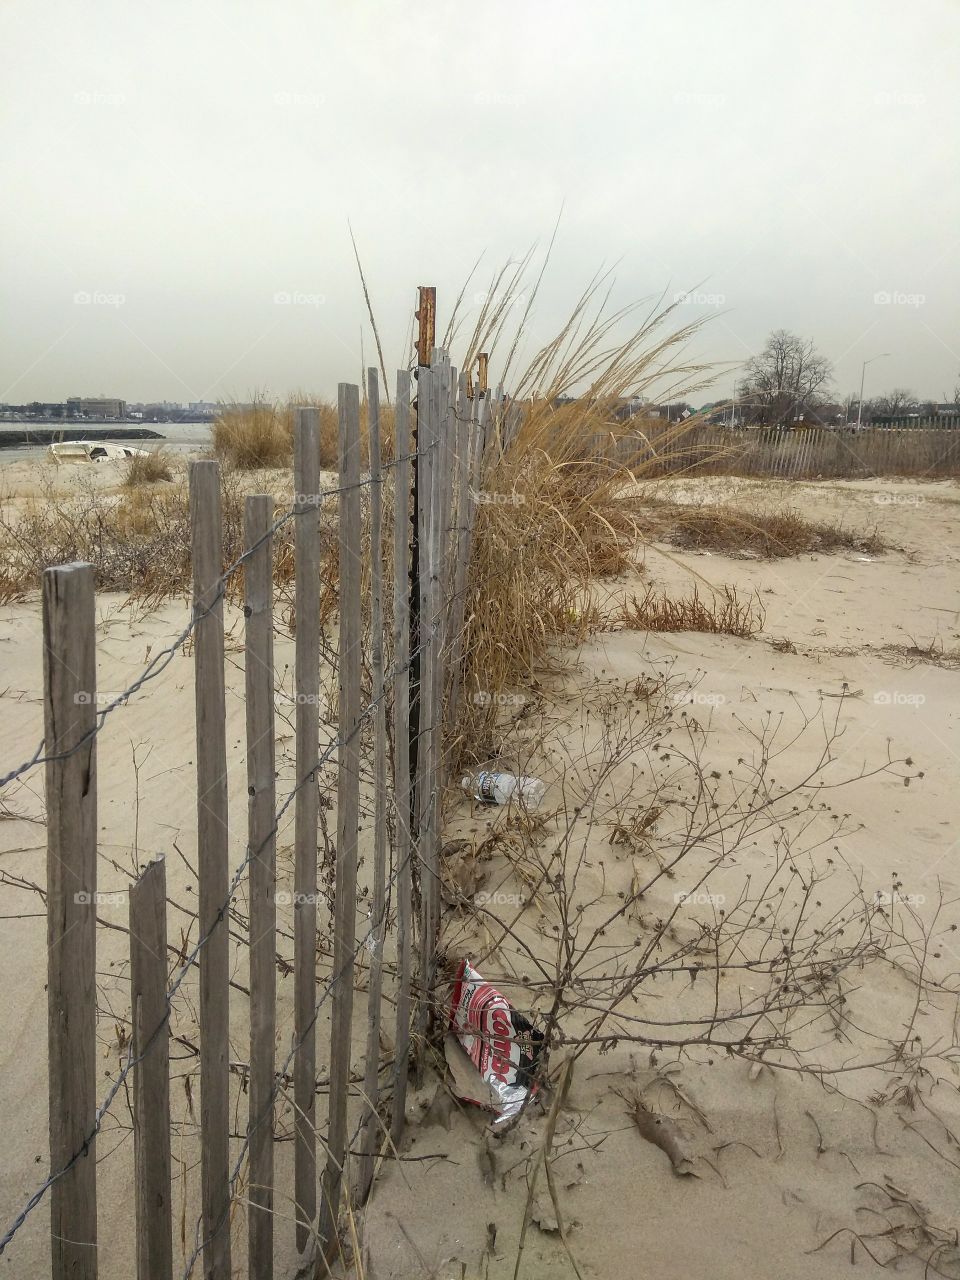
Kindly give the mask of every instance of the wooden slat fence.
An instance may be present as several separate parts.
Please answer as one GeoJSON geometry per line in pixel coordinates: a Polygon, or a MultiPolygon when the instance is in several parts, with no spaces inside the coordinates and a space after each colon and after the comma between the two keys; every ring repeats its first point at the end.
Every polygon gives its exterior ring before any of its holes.
{"type": "Polygon", "coordinates": [[[126,693],[103,713],[95,700],[96,637],[93,569],[85,564],[50,568],[44,579],[45,728],[48,844],[50,1175],[0,1244],[0,1253],[49,1191],[52,1277],[93,1280],[98,1270],[96,1135],[124,1085],[132,1094],[136,1274],[142,1280],[196,1274],[215,1280],[241,1275],[272,1280],[281,1232],[288,1230],[300,1258],[338,1255],[344,1197],[366,1198],[384,1153],[403,1133],[408,1070],[432,1027],[440,904],[439,846],[444,738],[459,698],[471,546],[484,443],[517,430],[517,411],[500,420],[485,389],[472,393],[441,348],[417,371],[416,402],[409,372],[397,374],[393,460],[381,467],[380,386],[374,369],[367,379],[369,475],[361,474],[360,388],[342,383],[339,392],[339,476],[334,491],[320,489],[318,409],[304,405],[295,413],[294,504],[276,516],[273,497],[258,493],[245,499],[242,557],[224,568],[219,464],[205,459],[189,466],[193,617],[174,647],[194,643],[199,933],[187,943],[169,934],[167,867],[162,857],[150,863],[129,890],[131,1037],[124,1065],[99,1109],[96,1096],[97,739],[126,693]],[[183,1008],[177,996],[186,975],[199,972],[199,1149],[201,1180],[198,1220],[176,1267],[171,1131],[170,1043],[183,1008]],[[295,783],[278,808],[274,616],[276,539],[292,523],[295,567],[295,783]],[[246,848],[241,858],[228,810],[224,607],[231,580],[242,571],[245,717],[246,848]],[[333,743],[321,752],[321,509],[339,512],[338,706],[333,743]],[[292,1044],[278,1047],[277,834],[291,806],[294,845],[292,1044]],[[318,909],[322,768],[337,762],[334,910],[318,909]],[[249,955],[249,1063],[231,1072],[231,1013],[246,988],[232,980],[231,950],[239,937],[249,955]],[[279,1214],[275,1120],[293,1082],[292,1214],[279,1214]],[[362,771],[372,774],[372,894],[357,900],[362,771]],[[379,1061],[387,949],[394,955],[395,1064],[387,1074],[379,1061]],[[419,744],[413,763],[407,732],[411,672],[419,658],[419,744]],[[416,599],[411,603],[410,511],[414,497],[418,517],[416,599]],[[239,892],[246,893],[248,935],[230,934],[239,892]],[[365,972],[368,993],[362,1018],[354,1010],[354,986],[365,972]],[[317,1115],[318,1084],[327,1075],[329,1114],[317,1115]],[[329,935],[333,938],[330,973],[317,974],[329,935]],[[317,1133],[326,1156],[318,1169],[317,1133]],[[328,1012],[329,1042],[319,1041],[328,1012]]]}

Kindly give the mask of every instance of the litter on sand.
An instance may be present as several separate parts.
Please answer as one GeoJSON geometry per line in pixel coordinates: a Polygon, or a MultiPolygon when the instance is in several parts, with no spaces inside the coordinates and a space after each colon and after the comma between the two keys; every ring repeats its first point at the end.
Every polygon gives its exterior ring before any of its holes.
{"type": "Polygon", "coordinates": [[[458,968],[450,1005],[450,1027],[489,1090],[488,1098],[470,1097],[464,1099],[492,1110],[498,1115],[494,1125],[503,1124],[518,1113],[526,1100],[537,1089],[533,1077],[543,1042],[543,1035],[464,959],[458,968]]]}

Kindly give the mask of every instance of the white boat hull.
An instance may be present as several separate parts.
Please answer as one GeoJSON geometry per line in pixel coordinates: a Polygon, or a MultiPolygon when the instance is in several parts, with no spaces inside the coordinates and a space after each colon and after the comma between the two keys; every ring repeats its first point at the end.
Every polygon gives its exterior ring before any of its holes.
{"type": "Polygon", "coordinates": [[[71,463],[109,461],[121,461],[128,458],[147,455],[148,451],[127,445],[121,445],[98,441],[89,441],[82,440],[55,443],[48,446],[48,451],[57,463],[71,463]]]}

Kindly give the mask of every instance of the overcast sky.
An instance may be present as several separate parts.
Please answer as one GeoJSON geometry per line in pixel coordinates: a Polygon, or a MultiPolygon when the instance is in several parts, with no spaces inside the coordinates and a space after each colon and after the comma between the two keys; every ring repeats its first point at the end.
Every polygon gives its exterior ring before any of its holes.
{"type": "MultiPolygon", "coordinates": [[[[959,7],[955,0],[670,0],[485,0],[395,0],[196,0],[149,5],[109,0],[6,1],[0,19],[3,172],[0,401],[104,394],[134,399],[245,399],[253,389],[334,392],[338,380],[358,380],[365,313],[346,222],[356,233],[392,371],[403,360],[417,284],[438,285],[441,320],[478,254],[487,255],[470,299],[496,265],[549,236],[562,205],[565,212],[532,330],[545,340],[598,266],[616,263],[616,301],[694,290],[677,316],[712,315],[695,348],[704,359],[742,363],[780,326],[812,339],[835,362],[839,394],[858,389],[862,360],[890,352],[868,368],[867,394],[902,384],[927,397],[947,397],[960,379],[958,96],[959,7]]],[[[729,393],[735,373],[725,374],[709,398],[729,393]]]]}

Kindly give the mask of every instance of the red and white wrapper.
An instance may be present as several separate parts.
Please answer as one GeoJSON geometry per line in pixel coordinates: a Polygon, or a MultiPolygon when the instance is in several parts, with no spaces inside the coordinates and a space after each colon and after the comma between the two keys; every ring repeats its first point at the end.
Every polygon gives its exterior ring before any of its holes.
{"type": "Polygon", "coordinates": [[[517,1114],[529,1094],[536,1089],[533,1074],[543,1042],[543,1034],[535,1029],[527,1018],[515,1010],[501,993],[463,960],[458,969],[451,1000],[450,1027],[489,1088],[499,1124],[517,1114]]]}

